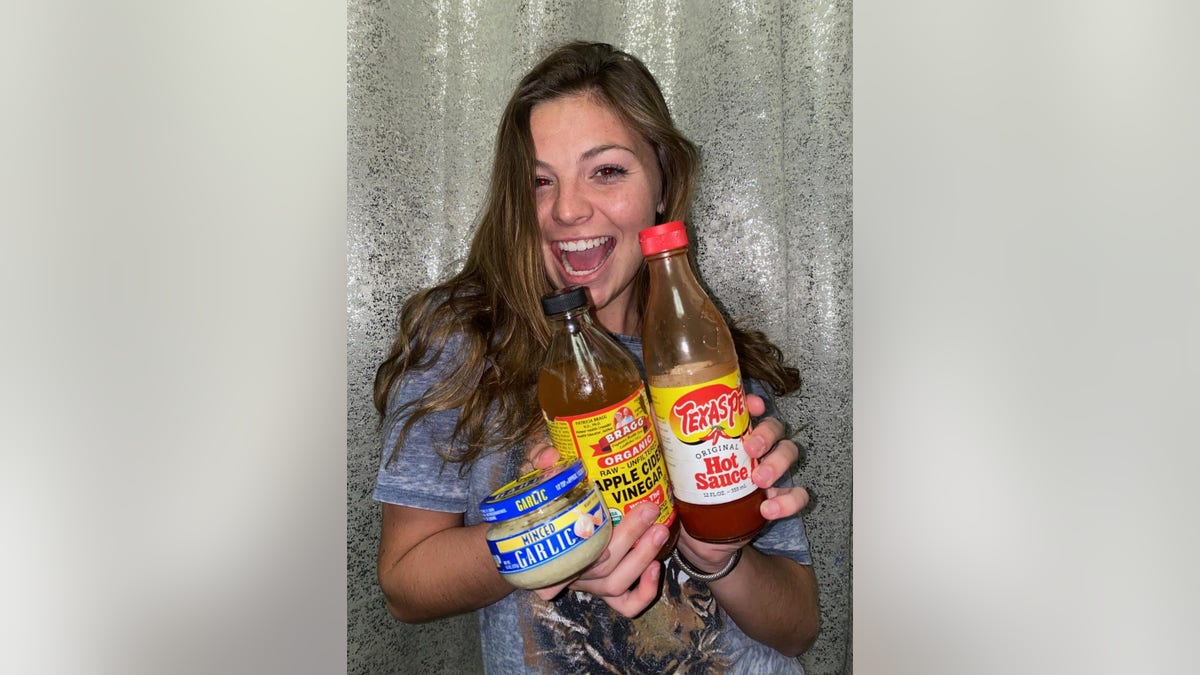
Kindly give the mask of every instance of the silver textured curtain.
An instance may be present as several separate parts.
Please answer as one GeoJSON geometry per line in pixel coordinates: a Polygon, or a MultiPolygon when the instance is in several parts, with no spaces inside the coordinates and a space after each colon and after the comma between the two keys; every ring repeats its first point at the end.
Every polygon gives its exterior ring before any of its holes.
{"type": "Polygon", "coordinates": [[[420,626],[399,625],[387,614],[374,576],[380,507],[370,499],[380,448],[370,382],[393,337],[397,311],[404,296],[449,274],[462,256],[484,192],[497,119],[516,81],[548,47],[572,39],[607,41],[640,57],[659,80],[679,127],[702,148],[702,172],[691,218],[700,236],[696,254],[704,279],[730,314],[746,325],[764,330],[802,371],[803,390],[780,403],[806,453],[796,477],[816,495],[805,514],[820,590],[822,629],[817,643],[802,659],[808,674],[850,673],[851,551],[851,0],[630,0],[611,2],[535,0],[350,0],[348,7],[348,673],[480,671],[481,665],[474,617],[462,617],[420,626]]]}

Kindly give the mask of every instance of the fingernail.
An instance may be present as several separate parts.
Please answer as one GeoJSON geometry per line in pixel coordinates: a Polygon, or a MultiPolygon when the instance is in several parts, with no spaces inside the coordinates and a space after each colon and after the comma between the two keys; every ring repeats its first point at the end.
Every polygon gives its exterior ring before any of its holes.
{"type": "Polygon", "coordinates": [[[753,472],[752,477],[753,482],[760,487],[771,487],[774,482],[770,470],[760,466],[760,467],[753,472]]]}
{"type": "Polygon", "coordinates": [[[768,519],[773,518],[779,515],[781,510],[779,505],[772,501],[767,501],[763,503],[762,510],[763,516],[768,519]]]}
{"type": "Polygon", "coordinates": [[[656,561],[652,566],[650,579],[653,581],[657,581],[661,573],[661,566],[656,561]]]}
{"type": "Polygon", "coordinates": [[[654,546],[662,546],[666,541],[669,535],[669,529],[665,527],[655,528],[652,534],[652,541],[654,546]]]}

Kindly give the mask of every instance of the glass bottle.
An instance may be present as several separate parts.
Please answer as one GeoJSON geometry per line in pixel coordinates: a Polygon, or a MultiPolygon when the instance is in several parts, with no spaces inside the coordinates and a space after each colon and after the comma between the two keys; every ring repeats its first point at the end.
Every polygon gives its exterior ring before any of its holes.
{"type": "Polygon", "coordinates": [[[687,255],[688,239],[683,221],[673,221],[642,230],[638,236],[649,270],[649,297],[643,320],[643,348],[646,374],[660,440],[667,463],[679,517],[689,534],[699,540],[715,543],[742,541],[755,535],[766,523],[759,510],[766,494],[750,480],[757,462],[744,451],[741,438],[749,429],[749,419],[735,346],[724,319],[697,280],[687,255]]]}
{"type": "Polygon", "coordinates": [[[666,468],[651,415],[645,386],[633,357],[593,321],[586,288],[575,285],[544,296],[541,302],[553,335],[538,379],[538,396],[552,443],[564,460],[582,459],[592,480],[604,495],[614,526],[637,504],[650,502],[660,509],[656,522],[669,526],[671,533],[656,557],[665,560],[676,543],[679,529],[666,468]]]}

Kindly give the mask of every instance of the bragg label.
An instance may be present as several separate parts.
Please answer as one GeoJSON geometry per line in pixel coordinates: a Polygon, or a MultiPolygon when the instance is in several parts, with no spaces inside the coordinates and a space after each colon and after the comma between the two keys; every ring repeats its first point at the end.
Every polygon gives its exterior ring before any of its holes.
{"type": "Polygon", "coordinates": [[[679,387],[650,387],[656,422],[676,499],[693,504],[718,504],[732,501],[752,492],[756,487],[749,478],[756,464],[743,450],[741,438],[749,428],[750,417],[747,410],[739,370],[735,369],[727,375],[698,385],[679,387]]]}
{"type": "Polygon", "coordinates": [[[643,501],[658,505],[660,514],[656,522],[671,525],[675,516],[667,474],[654,424],[650,417],[645,388],[640,386],[630,397],[608,408],[589,414],[545,419],[551,440],[561,457],[569,459],[581,458],[590,479],[604,495],[614,525],[620,522],[624,514],[643,501]]]}

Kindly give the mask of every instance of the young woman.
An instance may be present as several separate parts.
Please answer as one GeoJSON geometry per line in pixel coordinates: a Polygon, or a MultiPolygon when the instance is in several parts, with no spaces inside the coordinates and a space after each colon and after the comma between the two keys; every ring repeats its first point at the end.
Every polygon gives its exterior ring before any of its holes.
{"type": "Polygon", "coordinates": [[[789,469],[799,456],[795,444],[785,438],[769,397],[798,389],[798,371],[782,364],[781,353],[760,334],[732,326],[752,413],[761,418],[746,439],[747,452],[761,460],[752,478],[768,492],[761,511],[771,523],[754,541],[724,546],[699,542],[682,530],[676,547],[700,571],[722,570],[739,549],[742,557],[727,575],[704,584],[653,557],[669,534],[649,506],[620,521],[601,559],[567,584],[532,592],[514,589],[498,574],[485,541],[478,503],[530,465],[544,466],[556,455],[546,444],[534,385],[550,333],[539,304],[542,294],[569,285],[588,285],[599,322],[641,362],[640,330],[647,283],[637,232],[656,223],[685,219],[692,195],[698,152],[675,128],[655,79],[638,59],[604,44],[573,43],[555,50],[522,79],[501,117],[487,201],[462,270],[444,283],[413,295],[404,305],[397,339],[375,378],[375,403],[384,419],[383,456],[374,497],[384,504],[377,573],[390,611],[403,622],[421,622],[479,609],[485,663],[493,672],[792,672],[817,633],[816,585],[799,511],[808,494],[789,485],[789,469]]]}

